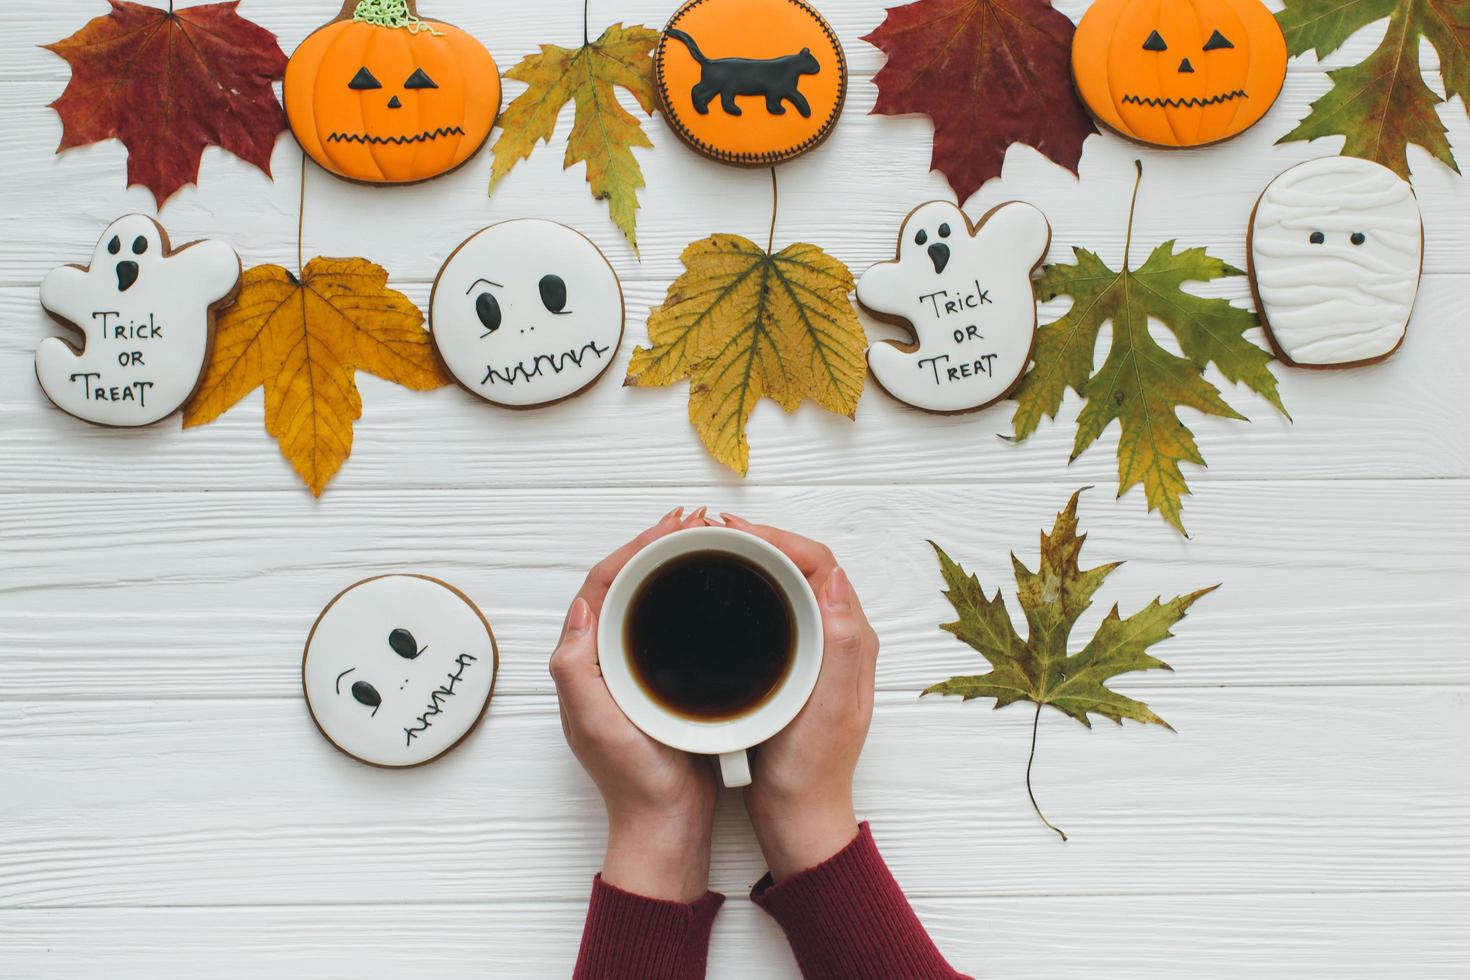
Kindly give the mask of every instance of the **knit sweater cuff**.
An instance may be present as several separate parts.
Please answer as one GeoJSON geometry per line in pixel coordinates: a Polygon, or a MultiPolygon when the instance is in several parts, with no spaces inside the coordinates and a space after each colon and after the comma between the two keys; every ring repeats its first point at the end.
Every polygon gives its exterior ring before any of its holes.
{"type": "Polygon", "coordinates": [[[803,976],[809,980],[955,980],[959,977],[934,946],[879,853],[866,822],[850,845],[826,861],[775,884],[769,873],[752,889],[752,900],[776,919],[788,938],[803,976]]]}
{"type": "Polygon", "coordinates": [[[705,975],[710,934],[716,914],[725,897],[712,892],[689,904],[643,897],[605,883],[599,874],[595,879],[573,980],[702,980],[705,975]]]}

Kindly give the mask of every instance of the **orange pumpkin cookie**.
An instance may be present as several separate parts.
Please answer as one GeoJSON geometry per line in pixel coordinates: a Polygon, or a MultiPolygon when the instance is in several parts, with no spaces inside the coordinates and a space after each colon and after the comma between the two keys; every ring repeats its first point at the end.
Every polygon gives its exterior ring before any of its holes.
{"type": "Polygon", "coordinates": [[[1072,60],[1075,83],[1085,105],[1104,125],[1133,140],[1162,147],[1194,147],[1219,142],[1238,135],[1263,118],[1281,92],[1286,73],[1287,47],[1281,28],[1268,8],[1258,0],[1097,0],[1083,16],[1074,38],[1072,60]]]}
{"type": "Polygon", "coordinates": [[[307,153],[326,170],[349,180],[379,184],[402,184],[423,181],[452,171],[473,156],[487,141],[499,111],[502,89],[497,65],[483,45],[461,29],[442,22],[418,19],[413,0],[348,0],[338,18],[307,37],[289,59],[284,82],[285,107],[293,133],[307,153]]]}
{"type": "Polygon", "coordinates": [[[654,53],[657,87],[663,115],[679,137],[698,152],[720,162],[760,167],[793,159],[816,147],[829,135],[841,112],[847,88],[847,67],[841,43],[827,22],[804,0],[690,0],[672,16],[654,53]]]}

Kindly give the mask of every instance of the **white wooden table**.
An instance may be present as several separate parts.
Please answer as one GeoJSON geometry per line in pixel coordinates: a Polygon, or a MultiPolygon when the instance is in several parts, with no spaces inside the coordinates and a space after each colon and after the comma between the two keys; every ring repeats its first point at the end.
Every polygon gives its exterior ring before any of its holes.
{"type": "MultiPolygon", "coordinates": [[[[562,744],[546,661],[566,605],[588,564],[675,504],[712,504],[827,540],[846,562],[883,638],[878,709],[857,792],[895,872],[953,963],[981,977],[1464,978],[1470,962],[1470,427],[1470,183],[1411,149],[1428,235],[1423,291],[1406,348],[1386,365],[1342,374],[1277,370],[1294,425],[1245,392],[1226,391],[1253,424],[1187,416],[1212,467],[1189,472],[1188,541],[1145,512],[1139,491],[1114,502],[1116,430],[1070,468],[1071,424],[1048,425],[1026,445],[1004,444],[1008,407],[958,419],[918,415],[871,389],[853,423],[807,407],[792,419],[764,403],[752,421],[752,474],[743,482],[711,463],[685,421],[685,391],[626,391],[618,375],[687,243],[718,230],[764,238],[769,177],[703,162],[650,119],[639,264],[561,153],[570,119],[487,200],[488,156],[424,187],[376,192],[309,171],[306,255],[367,255],[422,305],[442,260],[466,235],[500,218],[541,215],[579,227],[613,257],[630,299],[625,358],[590,395],[539,413],[498,412],[454,388],[416,395],[360,375],[366,407],[351,460],[320,502],[309,497],[264,433],[259,393],[204,430],[103,431],[71,420],[46,403],[32,377],[33,348],[54,329],[37,304],[37,284],[52,266],[86,259],[109,220],[153,205],[146,190],[124,190],[124,150],[113,142],[53,157],[66,65],[36,45],[65,36],[105,8],[99,0],[56,0],[0,22],[0,598],[0,978],[530,978],[568,973],[604,831],[598,797],[562,744]],[[1029,811],[1022,780],[1031,712],[916,697],[922,687],[982,662],[935,626],[949,615],[927,537],[1009,593],[1008,550],[1034,563],[1037,534],[1078,486],[1094,483],[1081,508],[1092,562],[1127,558],[1081,629],[1107,610],[1223,581],[1159,651],[1178,670],[1122,680],[1179,729],[1084,728],[1054,712],[1044,716],[1035,786],[1050,816],[1074,836],[1063,846],[1029,811]],[[355,579],[400,569],[452,580],[482,605],[502,642],[502,681],[484,728],[456,753],[420,771],[377,772],[341,756],[314,731],[298,690],[301,641],[323,602],[355,579]]],[[[1382,25],[1358,35],[1326,66],[1294,61],[1283,98],[1261,125],[1231,144],[1194,153],[1147,152],[1106,135],[1088,141],[1080,181],[1024,146],[968,205],[974,215],[1010,197],[1042,206],[1055,226],[1054,261],[1081,244],[1118,263],[1135,156],[1147,168],[1135,235],[1146,248],[1173,236],[1243,267],[1246,217],[1265,182],[1294,162],[1337,151],[1337,141],[1272,146],[1329,86],[1323,69],[1357,62],[1381,37],[1382,25]]],[[[829,144],[782,171],[778,243],[817,242],[859,271],[891,254],[898,221],[915,204],[950,192],[929,168],[930,122],[869,116],[881,54],[858,39],[883,19],[878,0],[825,0],[854,70],[847,112],[829,144]]],[[[272,182],[217,149],[161,217],[177,241],[221,236],[253,263],[294,264],[300,150],[283,136],[272,182]]],[[[734,795],[720,802],[713,886],[731,896],[714,933],[710,976],[727,980],[795,975],[779,930],[743,896],[764,867],[734,795]]],[[[504,70],[541,42],[580,40],[580,5],[425,0],[424,9],[484,38],[504,70]]],[[[336,11],[336,0],[248,0],[241,12],[294,44],[336,11]]],[[[662,24],[674,0],[597,0],[592,21],[662,24]]],[[[1440,110],[1462,164],[1470,166],[1470,125],[1458,100],[1440,110]]],[[[1204,290],[1246,303],[1238,278],[1204,290]]]]}

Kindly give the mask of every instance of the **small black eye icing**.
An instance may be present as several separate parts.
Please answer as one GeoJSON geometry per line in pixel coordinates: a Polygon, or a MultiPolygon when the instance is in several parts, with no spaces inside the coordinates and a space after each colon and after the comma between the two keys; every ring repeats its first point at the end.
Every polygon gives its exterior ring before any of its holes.
{"type": "Polygon", "coordinates": [[[1206,52],[1222,49],[1232,49],[1236,46],[1226,38],[1219,30],[1215,30],[1202,48],[1206,52]]]}
{"type": "Polygon", "coordinates": [[[419,647],[415,638],[409,630],[397,628],[390,632],[388,639],[389,646],[396,654],[405,659],[416,659],[423,651],[419,647]]]}
{"type": "Polygon", "coordinates": [[[486,330],[485,337],[496,331],[502,326],[502,314],[500,304],[493,294],[486,292],[480,294],[475,303],[477,316],[486,330]]]}
{"type": "Polygon", "coordinates": [[[565,281],[559,276],[551,274],[542,277],[538,285],[541,300],[545,308],[554,315],[560,315],[564,313],[568,298],[565,281]]]}
{"type": "Polygon", "coordinates": [[[382,88],[381,84],[369,70],[364,65],[356,74],[348,84],[349,89],[356,90],[373,90],[382,88]]]}
{"type": "Polygon", "coordinates": [[[135,240],[132,246],[133,253],[140,256],[146,253],[148,249],[148,240],[143,236],[138,236],[135,240]]]}
{"type": "Polygon", "coordinates": [[[1153,30],[1150,34],[1142,46],[1143,50],[1156,52],[1160,52],[1168,50],[1167,44],[1157,30],[1153,30]]]}
{"type": "Polygon", "coordinates": [[[941,238],[948,238],[951,233],[951,229],[949,223],[944,223],[939,226],[938,233],[941,238]]]}
{"type": "Polygon", "coordinates": [[[1361,232],[1354,232],[1350,237],[1350,242],[1355,246],[1362,246],[1366,241],[1366,235],[1361,232]]]}
{"type": "Polygon", "coordinates": [[[119,236],[114,236],[109,242],[107,248],[109,254],[116,255],[121,251],[121,242],[119,236]]]}
{"type": "Polygon", "coordinates": [[[916,245],[921,246],[925,245],[928,240],[928,235],[926,230],[921,229],[916,235],[914,240],[916,245]]]}
{"type": "Polygon", "coordinates": [[[370,683],[363,681],[358,681],[353,683],[350,690],[354,699],[361,704],[373,708],[372,717],[375,715],[382,702],[381,696],[370,683]]]}
{"type": "Polygon", "coordinates": [[[414,72],[407,80],[404,84],[404,88],[409,90],[420,89],[437,89],[438,85],[432,79],[422,68],[418,68],[414,72]]]}
{"type": "Polygon", "coordinates": [[[1309,238],[1310,243],[1314,245],[1319,245],[1324,244],[1326,239],[1324,233],[1320,231],[1313,231],[1309,238]]]}

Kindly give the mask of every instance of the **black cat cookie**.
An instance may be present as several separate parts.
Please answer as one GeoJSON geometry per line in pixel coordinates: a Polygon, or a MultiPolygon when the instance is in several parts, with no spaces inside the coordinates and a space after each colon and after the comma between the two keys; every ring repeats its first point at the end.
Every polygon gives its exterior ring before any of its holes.
{"type": "Polygon", "coordinates": [[[669,21],[654,52],[657,89],[663,116],[681,139],[699,153],[722,162],[745,166],[766,166],[799,157],[822,143],[835,125],[843,107],[848,81],[844,50],[829,24],[804,0],[689,0],[669,21]]]}

